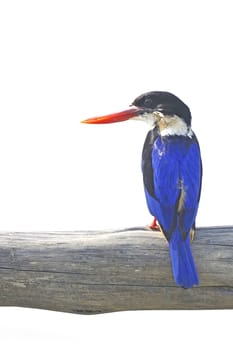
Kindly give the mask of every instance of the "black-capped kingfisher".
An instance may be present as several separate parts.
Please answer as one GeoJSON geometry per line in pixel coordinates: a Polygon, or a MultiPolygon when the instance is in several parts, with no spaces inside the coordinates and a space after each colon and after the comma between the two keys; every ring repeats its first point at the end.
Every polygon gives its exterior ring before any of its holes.
{"type": "Polygon", "coordinates": [[[191,249],[191,242],[194,236],[195,224],[201,190],[202,166],[199,143],[191,127],[191,113],[187,105],[177,97],[169,92],[153,91],[141,95],[135,99],[130,108],[124,111],[104,116],[87,119],[82,123],[93,124],[113,123],[133,119],[138,119],[148,122],[151,128],[147,135],[142,152],[142,169],[144,186],[147,206],[154,219],[150,229],[160,229],[168,241],[174,279],[177,285],[188,289],[199,284],[199,279],[191,249]]]}

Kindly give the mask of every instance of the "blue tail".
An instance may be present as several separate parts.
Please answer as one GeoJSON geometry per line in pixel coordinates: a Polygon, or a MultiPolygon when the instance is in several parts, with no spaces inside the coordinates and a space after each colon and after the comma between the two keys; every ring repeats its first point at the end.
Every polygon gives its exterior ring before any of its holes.
{"type": "Polygon", "coordinates": [[[190,236],[189,234],[185,240],[181,239],[181,235],[178,229],[172,234],[170,242],[169,240],[169,245],[171,260],[174,279],[177,284],[182,287],[186,288],[190,288],[194,285],[199,285],[199,280],[192,253],[190,243],[190,236]]]}

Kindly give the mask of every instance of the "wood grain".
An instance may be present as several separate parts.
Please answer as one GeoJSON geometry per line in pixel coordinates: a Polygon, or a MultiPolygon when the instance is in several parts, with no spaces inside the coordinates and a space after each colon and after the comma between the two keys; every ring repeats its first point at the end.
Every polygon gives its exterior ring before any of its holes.
{"type": "Polygon", "coordinates": [[[36,308],[66,312],[90,314],[126,310],[183,309],[233,309],[233,227],[212,227],[198,229],[192,246],[193,252],[200,278],[200,286],[189,289],[179,288],[173,281],[167,243],[159,232],[154,232],[145,228],[136,228],[113,231],[95,232],[30,232],[26,233],[12,232],[0,232],[0,305],[36,308]]]}

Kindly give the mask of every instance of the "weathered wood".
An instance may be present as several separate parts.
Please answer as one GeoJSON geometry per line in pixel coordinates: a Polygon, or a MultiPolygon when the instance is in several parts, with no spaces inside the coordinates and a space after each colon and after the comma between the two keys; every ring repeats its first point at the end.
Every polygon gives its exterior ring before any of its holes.
{"type": "Polygon", "coordinates": [[[167,243],[160,233],[141,228],[100,232],[80,232],[0,233],[0,305],[38,308],[76,313],[98,313],[124,310],[167,309],[215,309],[233,308],[233,227],[214,227],[197,229],[196,238],[192,245],[195,259],[201,282],[200,286],[189,289],[183,289],[175,285],[172,277],[167,243]]]}

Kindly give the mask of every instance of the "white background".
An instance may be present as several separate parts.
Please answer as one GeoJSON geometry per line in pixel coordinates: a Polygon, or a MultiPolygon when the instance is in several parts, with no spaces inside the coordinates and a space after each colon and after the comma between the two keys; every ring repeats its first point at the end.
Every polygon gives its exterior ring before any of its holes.
{"type": "MultiPolygon", "coordinates": [[[[141,150],[147,130],[146,124],[132,121],[113,125],[95,126],[80,124],[80,120],[97,115],[113,112],[126,108],[139,94],[152,90],[165,90],[175,93],[189,105],[193,116],[193,127],[200,141],[204,166],[203,191],[197,221],[198,226],[225,225],[232,224],[232,132],[232,60],[232,5],[230,1],[108,1],[104,0],[66,1],[3,1],[0,6],[0,230],[68,230],[114,228],[147,224],[151,220],[145,204],[140,167],[141,150]]],[[[7,308],[0,308],[0,339],[4,349],[58,348],[83,349],[121,349],[190,348],[230,348],[232,344],[232,311],[158,312],[131,312],[94,316],[72,315],[45,311],[7,308]]]]}

